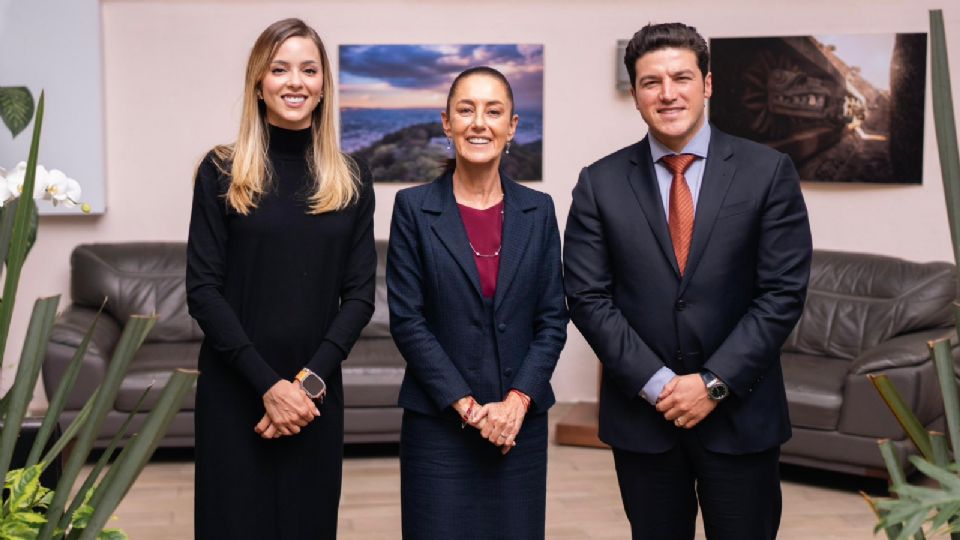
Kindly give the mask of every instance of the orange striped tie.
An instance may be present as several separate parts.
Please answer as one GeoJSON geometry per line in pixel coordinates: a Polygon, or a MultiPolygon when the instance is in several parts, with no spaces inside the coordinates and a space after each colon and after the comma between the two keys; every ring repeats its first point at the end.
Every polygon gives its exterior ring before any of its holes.
{"type": "Polygon", "coordinates": [[[696,155],[688,154],[662,156],[662,161],[673,175],[670,191],[668,225],[681,277],[684,273],[690,249],[694,225],[694,206],[691,192],[685,178],[684,173],[696,159],[696,155]]]}

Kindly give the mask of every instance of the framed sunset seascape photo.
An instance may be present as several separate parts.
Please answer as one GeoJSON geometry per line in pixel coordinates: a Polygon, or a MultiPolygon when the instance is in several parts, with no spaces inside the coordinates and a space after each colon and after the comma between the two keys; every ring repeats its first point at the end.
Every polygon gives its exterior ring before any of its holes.
{"type": "Polygon", "coordinates": [[[368,163],[376,181],[411,183],[430,181],[442,172],[445,161],[452,156],[442,129],[440,113],[444,108],[449,87],[458,73],[471,67],[485,65],[499,70],[508,78],[514,93],[515,109],[520,119],[510,153],[503,156],[502,169],[511,178],[522,181],[542,181],[543,105],[543,46],[524,44],[468,45],[341,45],[339,49],[339,72],[341,127],[341,145],[344,151],[368,163]]]}

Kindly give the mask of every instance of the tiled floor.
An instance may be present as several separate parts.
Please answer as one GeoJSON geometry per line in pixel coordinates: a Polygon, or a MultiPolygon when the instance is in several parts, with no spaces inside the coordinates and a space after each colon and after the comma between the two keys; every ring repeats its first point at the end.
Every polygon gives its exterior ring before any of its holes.
{"type": "MultiPolygon", "coordinates": [[[[551,445],[549,453],[547,520],[547,539],[629,539],[629,528],[622,510],[610,451],[551,445]]],[[[872,538],[873,516],[856,490],[881,491],[883,486],[879,481],[825,473],[808,469],[789,467],[784,469],[784,511],[779,537],[783,540],[856,540],[872,538]]],[[[370,449],[349,449],[344,466],[344,480],[340,514],[339,538],[346,540],[400,539],[399,470],[395,446],[370,449]]],[[[192,538],[193,466],[188,454],[181,454],[179,461],[168,452],[164,460],[150,463],[116,513],[117,518],[111,525],[124,529],[133,540],[163,540],[192,538]]]]}

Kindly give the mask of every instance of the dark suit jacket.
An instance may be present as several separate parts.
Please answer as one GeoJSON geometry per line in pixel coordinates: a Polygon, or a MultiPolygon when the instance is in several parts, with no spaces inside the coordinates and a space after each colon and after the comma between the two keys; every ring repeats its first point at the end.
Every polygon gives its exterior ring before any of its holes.
{"type": "Polygon", "coordinates": [[[646,138],[581,170],[565,232],[565,284],[572,318],[604,365],[600,396],[600,438],[614,447],[645,453],[664,452],[675,444],[680,432],[638,394],[652,375],[664,365],[683,375],[708,369],[728,384],[732,393],[695,429],[706,448],[716,452],[738,454],[762,451],[787,441],[791,432],[779,358],[781,346],[800,317],[809,275],[811,241],[808,219],[795,168],[788,157],[766,147],[713,129],[696,214],[692,243],[685,274],[680,277],[646,138]]]}
{"type": "Polygon", "coordinates": [[[391,333],[408,366],[400,391],[399,406],[426,414],[442,414],[458,399],[470,394],[482,403],[502,400],[512,387],[532,397],[531,413],[547,410],[555,401],[549,381],[566,338],[567,313],[563,290],[559,235],[552,198],[503,178],[504,219],[498,278],[492,321],[482,298],[478,272],[452,189],[452,175],[447,174],[428,184],[399,191],[395,199],[387,261],[387,277],[391,333]],[[500,360],[482,356],[483,342],[493,335],[500,360]]]}

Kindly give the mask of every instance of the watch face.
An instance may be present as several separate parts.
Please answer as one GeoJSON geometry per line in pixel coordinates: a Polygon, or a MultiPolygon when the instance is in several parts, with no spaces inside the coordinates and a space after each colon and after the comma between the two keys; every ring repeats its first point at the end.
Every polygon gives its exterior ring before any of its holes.
{"type": "Polygon", "coordinates": [[[304,378],[301,384],[309,396],[317,397],[326,390],[326,386],[323,380],[313,374],[311,374],[304,378]]]}
{"type": "Polygon", "coordinates": [[[716,384],[709,388],[709,393],[711,398],[715,400],[719,400],[723,399],[727,397],[728,391],[727,387],[722,384],[716,384]]]}

